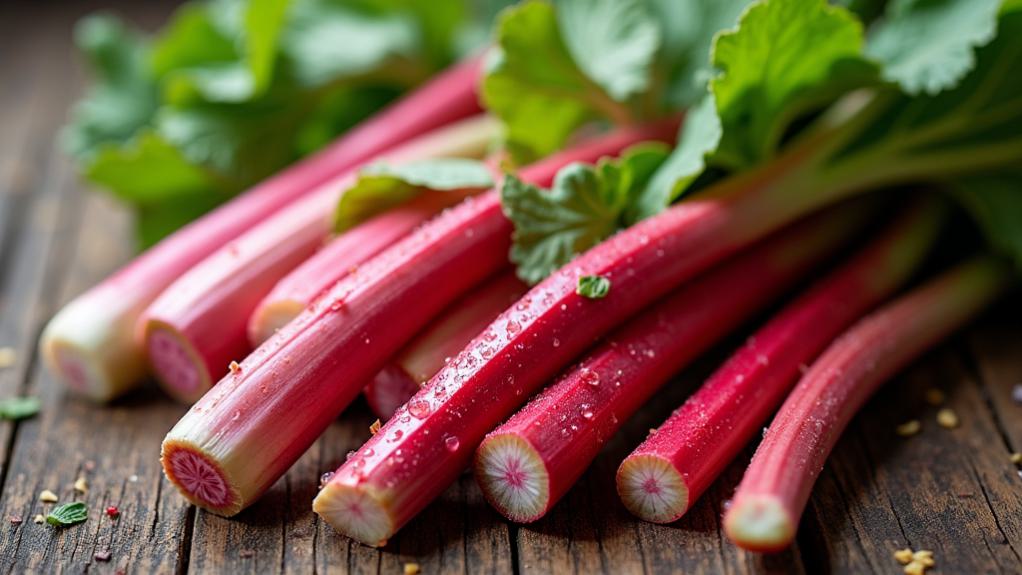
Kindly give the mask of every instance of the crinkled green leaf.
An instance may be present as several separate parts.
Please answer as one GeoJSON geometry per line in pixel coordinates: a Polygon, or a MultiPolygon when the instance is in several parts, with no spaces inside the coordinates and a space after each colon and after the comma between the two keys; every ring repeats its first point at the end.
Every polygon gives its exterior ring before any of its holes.
{"type": "Polygon", "coordinates": [[[649,0],[651,10],[663,29],[663,46],[660,56],[661,74],[665,77],[667,103],[672,108],[688,107],[701,101],[705,96],[708,82],[714,73],[709,58],[714,36],[721,31],[734,27],[742,11],[749,4],[749,0],[649,0]]]}
{"type": "Polygon", "coordinates": [[[635,212],[631,219],[637,221],[661,212],[676,199],[706,168],[708,155],[716,150],[722,135],[722,127],[712,97],[706,96],[702,101],[690,110],[682,127],[677,145],[636,200],[634,207],[635,212]]]}
{"type": "Polygon", "coordinates": [[[294,6],[291,22],[281,40],[296,79],[303,85],[313,87],[326,85],[341,79],[362,77],[374,73],[389,73],[383,66],[400,58],[411,59],[419,48],[417,27],[407,14],[399,13],[370,16],[347,7],[340,3],[305,2],[294,6]]]}
{"type": "Polygon", "coordinates": [[[577,294],[590,299],[602,299],[608,295],[612,284],[608,278],[601,276],[582,276],[578,278],[578,283],[576,289],[577,294]]]}
{"type": "Polygon", "coordinates": [[[121,199],[133,204],[146,205],[174,200],[184,194],[196,189],[206,192],[214,188],[214,183],[209,174],[183,157],[179,150],[152,132],[145,131],[121,147],[110,145],[100,149],[86,169],[85,175],[93,182],[109,189],[121,199]]]}
{"type": "Polygon", "coordinates": [[[713,63],[722,72],[710,83],[723,130],[714,161],[717,165],[737,169],[755,165],[773,154],[791,122],[801,115],[828,103],[852,88],[869,84],[873,78],[873,70],[862,57],[862,26],[854,15],[839,7],[831,6],[824,0],[765,0],[753,4],[743,15],[736,31],[719,34],[713,49],[713,63]]]}
{"type": "Polygon", "coordinates": [[[867,47],[867,54],[883,64],[883,79],[896,83],[906,92],[913,95],[923,93],[936,94],[957,84],[975,65],[974,49],[985,44],[995,37],[997,16],[1002,0],[894,0],[889,4],[886,16],[871,33],[867,47]]]}
{"type": "Polygon", "coordinates": [[[516,264],[518,277],[531,284],[537,283],[579,254],[600,242],[631,222],[626,219],[632,204],[667,155],[666,147],[656,144],[642,144],[625,151],[619,160],[603,160],[596,165],[570,164],[558,172],[552,188],[547,190],[525,183],[512,175],[506,176],[502,189],[502,205],[505,213],[514,225],[513,243],[510,254],[511,261],[516,264]]]}
{"type": "Polygon", "coordinates": [[[97,82],[74,108],[71,122],[62,133],[62,143],[69,153],[84,161],[93,156],[101,145],[131,138],[137,130],[148,122],[158,104],[158,89],[146,66],[149,49],[147,42],[136,34],[128,30],[114,17],[101,14],[83,19],[75,28],[75,38],[79,48],[86,56],[97,82]]]}
{"type": "Polygon", "coordinates": [[[648,86],[659,41],[657,28],[641,0],[601,0],[597,2],[570,0],[556,5],[536,0],[532,0],[504,11],[496,27],[496,50],[492,52],[482,87],[482,97],[486,107],[503,121],[506,127],[509,152],[521,162],[545,155],[561,147],[572,133],[582,124],[597,119],[624,120],[634,115],[625,101],[648,86]]]}
{"type": "Polygon", "coordinates": [[[51,525],[59,527],[65,527],[86,521],[88,517],[88,508],[86,504],[82,502],[74,502],[60,505],[52,510],[46,517],[46,521],[51,525]]]}
{"type": "Polygon", "coordinates": [[[567,49],[581,71],[615,101],[625,102],[649,89],[652,82],[652,70],[657,52],[661,44],[661,30],[642,0],[561,0],[556,4],[558,24],[567,49]]]}
{"type": "Polygon", "coordinates": [[[0,400],[0,419],[12,421],[16,421],[28,418],[37,414],[41,408],[41,403],[39,399],[35,397],[14,397],[0,400]]]}
{"type": "Polygon", "coordinates": [[[357,182],[343,193],[334,215],[334,228],[339,234],[372,217],[411,199],[424,191],[444,192],[488,189],[494,185],[490,170],[484,163],[475,160],[460,158],[440,158],[392,165],[383,163],[372,164],[361,170],[357,182]]]}

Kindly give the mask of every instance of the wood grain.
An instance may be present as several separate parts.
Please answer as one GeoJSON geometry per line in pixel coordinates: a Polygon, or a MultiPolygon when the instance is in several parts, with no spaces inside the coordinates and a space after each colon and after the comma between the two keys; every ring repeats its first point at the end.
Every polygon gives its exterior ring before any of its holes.
{"type": "MultiPolygon", "coordinates": [[[[320,475],[337,467],[367,436],[370,419],[361,403],[351,407],[257,505],[230,520],[197,511],[183,501],[161,475],[157,459],[160,440],[184,410],[150,386],[111,406],[98,407],[66,395],[41,366],[34,346],[40,328],[58,306],[131,258],[130,216],[102,195],[88,194],[55,144],[68,105],[80,93],[84,76],[69,44],[74,18],[102,5],[98,2],[59,3],[18,1],[0,3],[0,234],[0,345],[16,349],[16,364],[0,371],[0,398],[25,393],[42,398],[42,414],[21,423],[0,422],[0,569],[6,572],[201,573],[402,573],[405,563],[417,563],[424,573],[899,573],[892,551],[905,545],[935,551],[939,573],[1019,573],[1022,569],[1022,478],[1008,455],[1022,449],[1022,407],[1011,399],[1012,389],[1022,381],[1022,307],[1009,300],[885,387],[852,424],[820,477],[794,547],[780,555],[762,556],[738,551],[721,533],[720,516],[752,452],[752,445],[680,522],[666,526],[646,524],[628,516],[614,493],[613,477],[619,460],[714,368],[736,343],[728,342],[687,371],[611,441],[579,483],[543,520],[522,527],[507,523],[485,505],[471,475],[464,475],[382,550],[361,546],[333,532],[310,511],[320,475]],[[62,530],[32,523],[32,516],[53,507],[37,501],[41,489],[55,490],[63,501],[86,500],[91,510],[87,523],[62,530]],[[956,430],[941,429],[923,395],[929,386],[943,389],[962,423],[956,430]],[[897,437],[893,427],[911,417],[923,421],[923,431],[913,438],[897,437]],[[79,494],[70,486],[81,475],[89,480],[88,492],[79,494]],[[116,504],[122,515],[113,521],[101,511],[116,504]],[[110,561],[97,561],[95,553],[108,551],[110,561]]],[[[134,21],[153,28],[173,7],[167,3],[123,1],[114,7],[134,21]]]]}

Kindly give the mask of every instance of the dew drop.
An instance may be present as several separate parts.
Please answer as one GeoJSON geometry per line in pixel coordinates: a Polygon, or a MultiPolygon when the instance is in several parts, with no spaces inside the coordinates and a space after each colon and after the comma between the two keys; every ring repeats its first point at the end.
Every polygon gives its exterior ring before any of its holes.
{"type": "Polygon", "coordinates": [[[447,436],[444,440],[445,447],[448,451],[453,453],[457,451],[460,447],[460,443],[459,439],[455,436],[447,436]]]}
{"type": "Polygon", "coordinates": [[[412,400],[408,405],[408,412],[414,417],[418,419],[425,419],[430,413],[431,409],[429,404],[427,401],[420,399],[412,400]]]}
{"type": "Polygon", "coordinates": [[[331,471],[330,472],[326,472],[321,475],[319,484],[321,489],[331,480],[335,473],[331,471]]]}

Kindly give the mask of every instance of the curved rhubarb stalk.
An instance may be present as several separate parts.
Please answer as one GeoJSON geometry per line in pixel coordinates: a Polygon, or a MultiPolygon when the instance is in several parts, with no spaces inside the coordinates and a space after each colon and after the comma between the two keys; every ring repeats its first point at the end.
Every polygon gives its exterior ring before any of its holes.
{"type": "MultiPolygon", "coordinates": [[[[337,177],[255,226],[196,265],[167,288],[140,317],[139,326],[151,364],[160,384],[170,395],[188,404],[200,398],[227,369],[230,362],[243,357],[250,351],[247,333],[248,317],[277,281],[313,254],[330,233],[330,216],[341,195],[357,179],[357,169],[337,177]]],[[[378,160],[396,163],[448,156],[482,156],[498,134],[498,124],[491,117],[479,116],[443,127],[386,152],[378,160]]],[[[345,233],[344,245],[368,247],[386,238],[372,235],[379,230],[371,225],[357,227],[345,233]]],[[[349,261],[342,264],[345,271],[365,260],[354,257],[376,255],[361,250],[349,252],[349,261]]],[[[465,190],[452,195],[462,195],[480,190],[465,190]]],[[[395,241],[402,235],[390,234],[395,241]]]]}
{"type": "Polygon", "coordinates": [[[292,166],[183,228],[139,256],[107,279],[70,302],[48,323],[41,337],[42,352],[51,370],[73,390],[97,400],[109,400],[130,389],[143,378],[146,367],[144,350],[136,338],[136,324],[140,313],[175,279],[204,258],[264,219],[331,178],[395,145],[425,132],[479,112],[476,91],[480,64],[479,59],[473,59],[451,69],[361,124],[321,151],[292,166]]]}
{"type": "MultiPolygon", "coordinates": [[[[501,211],[499,196],[495,191],[467,200],[437,217],[365,264],[334,287],[242,362],[238,369],[215,386],[174,426],[163,443],[162,462],[167,476],[191,502],[218,514],[233,515],[254,501],[288,469],[397,351],[452,301],[506,265],[512,227],[501,211]]],[[[673,121],[650,126],[625,129],[581,144],[521,171],[523,179],[539,184],[549,184],[559,169],[572,161],[591,162],[643,140],[669,141],[677,127],[673,121]]]]}
{"type": "Polygon", "coordinates": [[[248,322],[248,342],[254,347],[262,343],[299,314],[320,295],[362,263],[397,241],[445,208],[465,198],[464,194],[444,192],[433,194],[426,194],[381,214],[331,240],[323,247],[292,270],[278,282],[256,307],[248,322]]]}
{"type": "Polygon", "coordinates": [[[475,476],[488,502],[507,518],[521,523],[539,520],[569,490],[597,455],[602,446],[671,376],[762,307],[770,303],[847,241],[865,222],[870,212],[862,206],[842,207],[782,231],[684,285],[608,336],[598,347],[483,440],[475,454],[475,476]]]}
{"type": "Polygon", "coordinates": [[[314,509],[339,531],[372,546],[387,539],[445,489],[466,466],[483,436],[599,337],[665,293],[743,247],[804,214],[859,189],[861,183],[848,179],[825,185],[814,160],[814,145],[803,146],[762,168],[733,177],[615,235],[558,270],[494,322],[407,404],[424,401],[423,418],[411,418],[402,409],[339,470],[315,498],[314,509]],[[579,280],[585,276],[601,276],[612,284],[606,297],[592,300],[578,293],[579,280]]]}
{"type": "Polygon", "coordinates": [[[396,409],[405,403],[435,374],[503,311],[523,295],[528,287],[510,270],[499,275],[450,306],[428,328],[413,339],[365,388],[364,394],[368,404],[375,414],[384,421],[390,418],[396,409]]]}
{"type": "Polygon", "coordinates": [[[813,364],[784,403],[768,429],[749,466],[724,519],[724,527],[729,537],[741,547],[756,551],[775,551],[790,545],[814,483],[836,441],[853,416],[880,385],[967,321],[995,299],[1009,284],[1011,272],[1003,263],[987,257],[979,257],[958,266],[867,316],[834,341],[813,364]]]}
{"type": "Polygon", "coordinates": [[[907,210],[861,252],[783,310],[755,334],[708,381],[622,462],[617,474],[617,490],[626,508],[641,519],[664,524],[679,519],[759,430],[794,385],[803,366],[811,362],[843,329],[888,297],[911,276],[937,236],[943,211],[941,205],[923,200],[907,210]]]}

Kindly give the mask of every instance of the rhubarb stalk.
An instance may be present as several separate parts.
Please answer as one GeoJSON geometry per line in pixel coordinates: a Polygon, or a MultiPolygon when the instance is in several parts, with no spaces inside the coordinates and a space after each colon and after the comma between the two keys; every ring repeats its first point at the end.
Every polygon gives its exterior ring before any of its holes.
{"type": "Polygon", "coordinates": [[[405,403],[435,374],[503,311],[523,295],[528,289],[510,270],[499,275],[450,306],[428,328],[418,335],[386,366],[380,371],[364,391],[367,402],[375,414],[384,421],[390,418],[396,409],[405,403]]]}
{"type": "Polygon", "coordinates": [[[617,490],[626,508],[641,519],[661,524],[678,520],[763,425],[796,382],[801,368],[808,364],[847,326],[887,297],[910,277],[938,234],[942,205],[922,200],[906,210],[866,248],[790,304],[748,340],[708,381],[622,462],[617,475],[617,490]]]}
{"type": "Polygon", "coordinates": [[[812,365],[780,408],[759,446],[725,515],[724,526],[729,537],[741,547],[755,551],[776,551],[788,546],[794,538],[798,521],[808,500],[812,487],[837,439],[855,414],[877,388],[992,302],[1009,284],[1011,272],[1003,263],[988,257],[978,257],[958,266],[863,318],[832,343],[812,365]]]}
{"type": "MultiPolygon", "coordinates": [[[[257,225],[209,256],[175,281],[145,311],[138,321],[151,363],[160,384],[171,395],[182,402],[193,403],[227,370],[230,362],[242,358],[250,351],[247,332],[248,318],[277,281],[313,254],[330,234],[330,216],[344,190],[352,186],[357,176],[357,169],[352,169],[325,184],[257,225]]],[[[478,116],[443,127],[386,152],[375,160],[397,163],[449,156],[481,157],[497,135],[498,126],[491,117],[478,116]]],[[[346,271],[373,255],[368,249],[385,241],[377,225],[358,226],[345,233],[343,244],[349,247],[346,261],[337,262],[346,271]]],[[[463,196],[480,190],[465,190],[451,194],[463,196]]],[[[402,235],[389,233],[394,241],[402,235]]]]}
{"type": "Polygon", "coordinates": [[[473,59],[448,71],[352,130],[325,149],[285,170],[183,228],[136,258],[107,279],[67,304],[46,326],[41,339],[42,352],[52,371],[73,390],[99,401],[109,400],[127,391],[143,378],[146,368],[144,349],[135,336],[138,316],[163,290],[188,269],[259,222],[343,171],[357,165],[395,145],[425,132],[477,113],[476,85],[479,74],[479,60],[473,59]]]}
{"type": "MultiPolygon", "coordinates": [[[[438,216],[349,275],[255,351],[197,402],[170,432],[163,443],[162,462],[167,476],[191,502],[218,514],[233,515],[251,503],[281,477],[394,354],[446,306],[507,264],[512,225],[503,215],[496,190],[464,202],[438,216]]],[[[550,183],[559,168],[573,161],[590,162],[644,140],[669,141],[677,127],[675,122],[666,122],[652,126],[624,129],[584,143],[523,170],[520,176],[538,184],[550,183]]]]}
{"type": "Polygon", "coordinates": [[[673,288],[749,244],[810,211],[860,189],[861,180],[847,178],[826,184],[817,161],[825,156],[815,141],[808,141],[774,162],[728,179],[617,234],[567,264],[530,291],[486,329],[457,358],[442,369],[412,401],[423,401],[423,418],[410,418],[401,410],[335,474],[314,502],[314,509],[337,530],[371,546],[387,539],[445,489],[465,467],[483,436],[603,334],[673,288]],[[580,293],[579,282],[584,277],[604,279],[611,287],[606,297],[592,299],[580,293]]]}
{"type": "Polygon", "coordinates": [[[543,517],[580,477],[602,446],[671,376],[762,307],[778,297],[857,232],[871,212],[861,205],[836,209],[786,229],[681,287],[617,330],[562,377],[485,438],[475,453],[475,475],[487,500],[504,516],[516,522],[531,522],[543,517]]]}

